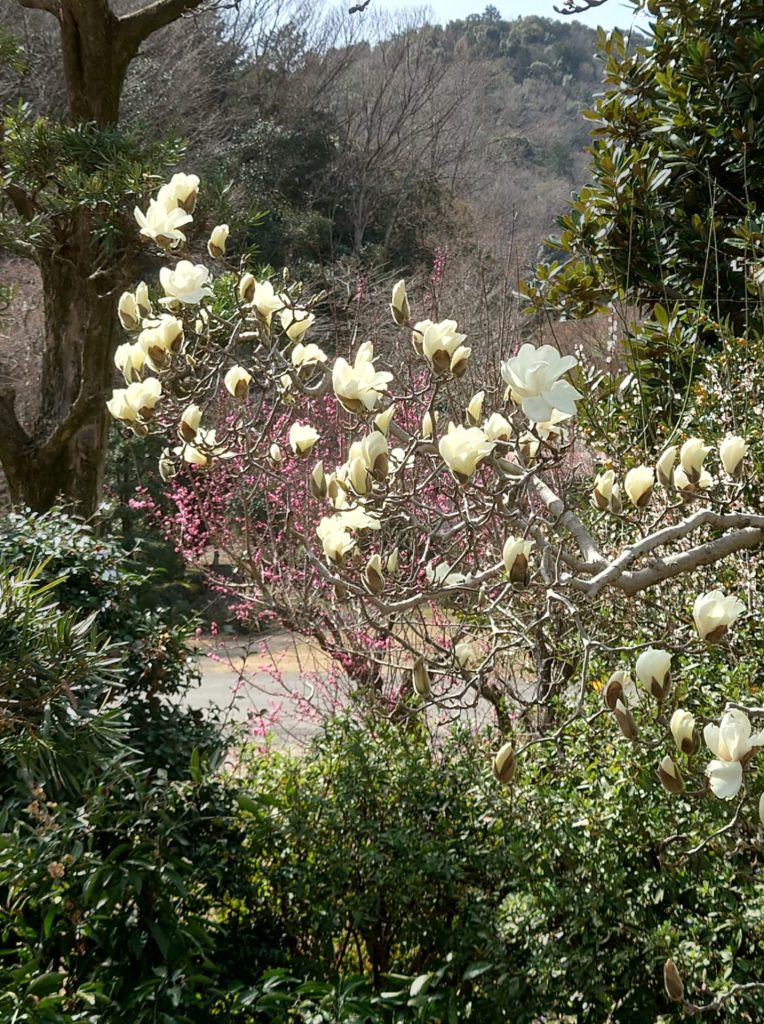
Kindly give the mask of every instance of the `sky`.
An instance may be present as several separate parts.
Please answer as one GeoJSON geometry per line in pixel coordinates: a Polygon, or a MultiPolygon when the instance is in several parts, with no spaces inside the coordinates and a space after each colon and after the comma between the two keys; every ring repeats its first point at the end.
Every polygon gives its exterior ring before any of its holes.
{"type": "MultiPolygon", "coordinates": [[[[433,20],[442,23],[483,11],[488,2],[492,2],[505,19],[509,20],[522,16],[536,15],[563,19],[554,10],[554,5],[562,6],[561,0],[431,0],[427,3],[403,3],[399,0],[371,0],[377,9],[391,11],[407,7],[428,7],[434,16],[433,20]]],[[[607,29],[618,27],[626,29],[631,26],[634,11],[631,5],[620,0],[608,0],[605,4],[584,14],[576,15],[575,19],[592,27],[602,26],[607,29]]],[[[637,25],[646,26],[646,19],[642,15],[637,25]]]]}

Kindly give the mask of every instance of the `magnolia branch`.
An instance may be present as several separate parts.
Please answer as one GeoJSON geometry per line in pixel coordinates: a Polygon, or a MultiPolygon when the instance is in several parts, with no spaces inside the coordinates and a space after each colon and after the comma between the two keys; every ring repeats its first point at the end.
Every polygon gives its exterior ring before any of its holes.
{"type": "Polygon", "coordinates": [[[749,514],[722,514],[704,508],[681,522],[653,533],[627,548],[586,586],[586,593],[591,599],[608,585],[616,585],[627,593],[633,593],[701,565],[708,564],[736,551],[756,546],[764,540],[764,516],[749,514]],[[681,539],[703,526],[725,530],[732,529],[738,532],[696,547],[679,555],[669,557],[663,562],[653,567],[633,573],[626,573],[627,566],[658,548],[681,539]]]}

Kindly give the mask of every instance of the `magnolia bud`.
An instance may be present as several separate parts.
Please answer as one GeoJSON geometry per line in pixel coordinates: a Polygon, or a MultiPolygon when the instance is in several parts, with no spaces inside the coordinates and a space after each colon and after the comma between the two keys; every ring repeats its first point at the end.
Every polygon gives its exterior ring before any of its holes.
{"type": "Polygon", "coordinates": [[[412,673],[414,690],[419,696],[426,697],[430,695],[431,691],[431,686],[429,672],[426,664],[422,658],[418,658],[413,667],[412,673]]]}
{"type": "Polygon", "coordinates": [[[513,747],[511,742],[506,742],[499,750],[496,754],[493,760],[493,772],[497,780],[502,784],[507,785],[511,783],[515,773],[516,761],[513,747]]]}
{"type": "Polygon", "coordinates": [[[680,975],[676,966],[673,960],[669,959],[665,962],[663,974],[665,991],[671,1001],[680,1003],[684,1002],[684,986],[680,975]]]}
{"type": "Polygon", "coordinates": [[[670,729],[675,743],[678,749],[688,755],[692,754],[697,750],[699,743],[695,730],[695,720],[693,715],[684,709],[676,709],[670,721],[670,729]]]}
{"type": "Polygon", "coordinates": [[[657,772],[659,778],[666,791],[672,794],[676,794],[681,793],[684,789],[684,783],[679,769],[671,757],[667,755],[661,761],[658,767],[657,772]]]}
{"type": "Polygon", "coordinates": [[[163,482],[167,483],[178,473],[174,462],[170,455],[169,449],[164,449],[159,460],[159,473],[163,482]]]}
{"type": "Polygon", "coordinates": [[[764,828],[764,791],[760,797],[758,807],[759,820],[762,828],[764,828]]]}
{"type": "Polygon", "coordinates": [[[656,473],[658,482],[664,487],[669,488],[673,486],[673,469],[676,458],[677,450],[677,446],[670,446],[660,456],[656,464],[656,473]]]}
{"type": "Polygon", "coordinates": [[[387,559],[386,564],[386,570],[389,575],[393,576],[397,573],[399,562],[399,550],[396,546],[387,559]]]}
{"type": "Polygon", "coordinates": [[[283,451],[279,445],[275,442],[270,445],[268,455],[270,461],[274,467],[279,467],[282,463],[284,459],[283,451]]]}
{"type": "Polygon", "coordinates": [[[151,317],[153,312],[149,296],[148,287],[145,282],[141,281],[135,289],[135,299],[139,315],[143,318],[147,318],[151,317]]]}
{"type": "Polygon", "coordinates": [[[252,302],[254,298],[256,289],[256,280],[251,273],[245,273],[239,281],[238,290],[239,298],[243,303],[248,304],[252,302]]]}
{"type": "Polygon", "coordinates": [[[466,371],[469,358],[471,354],[471,347],[459,346],[455,351],[451,357],[450,364],[450,369],[454,376],[458,378],[462,377],[466,371]]]}
{"type": "Polygon", "coordinates": [[[634,740],[638,734],[636,724],[630,711],[622,699],[618,699],[613,709],[613,714],[624,737],[630,740],[634,740]]]}
{"type": "Polygon", "coordinates": [[[476,426],[479,422],[482,416],[482,409],[485,396],[485,392],[481,390],[472,397],[467,407],[466,414],[469,426],[476,426]]]}
{"type": "Polygon", "coordinates": [[[122,327],[127,331],[136,331],[141,325],[141,320],[140,315],[134,294],[130,292],[126,292],[121,295],[118,305],[118,314],[122,327]]]}
{"type": "Polygon", "coordinates": [[[384,581],[382,573],[382,566],[380,554],[375,554],[368,561],[364,571],[364,578],[369,591],[373,594],[378,594],[382,592],[384,588],[384,581]]]}
{"type": "Polygon", "coordinates": [[[620,670],[613,673],[603,688],[602,693],[604,703],[612,712],[615,708],[618,701],[623,701],[624,684],[628,684],[630,681],[628,675],[624,672],[620,670]]]}
{"type": "Polygon", "coordinates": [[[311,473],[310,484],[310,488],[312,496],[319,500],[323,499],[327,493],[327,485],[323,467],[323,462],[321,459],[315,466],[311,473]]]}
{"type": "Polygon", "coordinates": [[[207,244],[208,253],[213,258],[218,259],[222,258],[224,254],[229,234],[229,228],[228,224],[222,224],[216,226],[213,230],[207,244]]]}
{"type": "Polygon", "coordinates": [[[629,499],[636,508],[643,508],[649,503],[654,483],[654,472],[652,468],[644,465],[632,469],[627,473],[624,482],[624,488],[629,499]]]}
{"type": "Polygon", "coordinates": [[[696,485],[700,481],[704,459],[711,449],[703,444],[702,439],[695,437],[690,437],[682,446],[680,450],[680,465],[690,483],[696,485]]]}
{"type": "Polygon", "coordinates": [[[224,378],[224,384],[229,393],[237,399],[242,400],[246,397],[252,377],[247,370],[240,366],[236,365],[229,369],[224,378]]]}
{"type": "Polygon", "coordinates": [[[401,280],[397,282],[392,291],[392,298],[390,307],[393,319],[398,326],[406,326],[411,318],[411,314],[406,292],[405,280],[401,280]]]}
{"type": "Polygon", "coordinates": [[[186,408],[182,415],[179,427],[179,434],[182,440],[190,444],[195,439],[200,423],[202,416],[202,412],[198,405],[192,404],[186,408]]]}
{"type": "Polygon", "coordinates": [[[372,475],[377,481],[384,481],[388,474],[389,465],[388,454],[388,445],[385,435],[379,431],[372,431],[363,441],[361,447],[362,456],[372,475]]]}
{"type": "Polygon", "coordinates": [[[369,486],[369,476],[365,461],[362,457],[356,457],[351,460],[348,467],[348,475],[351,485],[357,494],[364,495],[368,492],[369,486]]]}
{"type": "Polygon", "coordinates": [[[427,439],[431,438],[434,432],[434,428],[437,423],[439,416],[437,412],[434,415],[434,423],[433,421],[433,417],[430,412],[426,412],[423,418],[422,425],[422,436],[427,439]]]}
{"type": "Polygon", "coordinates": [[[615,483],[615,474],[613,470],[608,470],[596,476],[591,500],[593,507],[599,511],[605,511],[609,509],[611,496],[615,483]]]}
{"type": "Polygon", "coordinates": [[[502,555],[505,568],[512,582],[522,586],[527,586],[529,579],[529,565],[528,561],[530,553],[534,545],[534,541],[527,541],[509,536],[504,545],[502,555]]]}
{"type": "Polygon", "coordinates": [[[390,424],[394,414],[395,408],[395,404],[391,404],[387,409],[375,416],[374,423],[378,431],[386,437],[388,436],[390,424]]]}
{"type": "Polygon", "coordinates": [[[742,437],[736,436],[728,436],[720,443],[720,457],[725,472],[734,480],[739,480],[742,474],[743,461],[748,451],[748,445],[742,437]]]}
{"type": "Polygon", "coordinates": [[[635,668],[637,677],[645,690],[658,700],[663,700],[667,696],[670,686],[670,668],[671,656],[669,652],[658,649],[650,648],[641,654],[637,660],[635,668]]]}

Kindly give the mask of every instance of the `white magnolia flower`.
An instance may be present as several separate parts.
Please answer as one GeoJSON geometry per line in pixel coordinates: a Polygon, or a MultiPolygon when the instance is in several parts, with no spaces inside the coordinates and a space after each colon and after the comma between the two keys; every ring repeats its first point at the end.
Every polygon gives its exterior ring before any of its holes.
{"type": "Polygon", "coordinates": [[[441,437],[438,446],[440,454],[453,474],[463,480],[469,479],[474,473],[479,463],[492,452],[495,442],[489,441],[483,430],[477,427],[468,428],[450,423],[447,434],[441,437]]]}
{"type": "Polygon", "coordinates": [[[157,198],[157,202],[162,205],[169,211],[179,207],[188,214],[193,213],[196,203],[200,181],[198,175],[179,172],[172,176],[169,182],[160,188],[157,198]]]}
{"type": "Polygon", "coordinates": [[[658,482],[665,487],[671,487],[673,483],[673,469],[678,449],[676,445],[668,447],[661,455],[657,461],[656,466],[656,471],[658,482]]]}
{"type": "Polygon", "coordinates": [[[550,419],[546,421],[531,424],[537,436],[548,444],[565,443],[567,440],[567,432],[560,424],[565,422],[570,418],[567,414],[555,409],[550,419]]]}
{"type": "Polygon", "coordinates": [[[327,356],[319,346],[313,343],[306,345],[299,343],[294,346],[291,355],[291,361],[295,368],[309,367],[326,362],[327,356]]]}
{"type": "Polygon", "coordinates": [[[365,513],[363,509],[358,508],[350,510],[343,510],[330,517],[322,517],[316,532],[322,543],[325,556],[331,561],[338,562],[355,546],[356,541],[350,531],[359,531],[365,529],[380,529],[380,521],[365,513]]]}
{"type": "Polygon", "coordinates": [[[150,321],[144,321],[151,325],[145,327],[138,336],[136,344],[142,348],[151,367],[156,370],[163,368],[169,362],[171,355],[177,353],[182,349],[184,339],[183,322],[170,314],[163,314],[160,318],[150,321]]]}
{"type": "Polygon", "coordinates": [[[638,679],[645,690],[657,699],[662,700],[667,695],[670,683],[671,654],[663,649],[647,648],[637,659],[635,670],[638,679]]]}
{"type": "Polygon", "coordinates": [[[256,282],[252,299],[250,303],[256,311],[267,327],[270,327],[273,313],[284,308],[284,303],[283,298],[275,293],[272,284],[268,281],[256,282]]]}
{"type": "Polygon", "coordinates": [[[226,246],[230,231],[228,223],[214,226],[207,244],[207,249],[209,254],[212,258],[219,259],[223,257],[225,253],[226,246]]]}
{"type": "Polygon", "coordinates": [[[425,575],[429,583],[433,586],[439,586],[448,588],[460,586],[469,582],[469,576],[457,571],[453,570],[452,566],[447,563],[441,563],[434,567],[428,564],[425,568],[425,575]]]}
{"type": "Polygon", "coordinates": [[[710,723],[704,730],[704,738],[707,745],[716,758],[709,763],[706,770],[712,790],[716,796],[722,799],[732,799],[738,792],[742,784],[743,774],[743,762],[747,763],[752,753],[764,744],[764,731],[752,735],[750,719],[743,711],[735,709],[723,714],[719,727],[710,723]]]}
{"type": "Polygon", "coordinates": [[[213,458],[218,457],[229,458],[233,456],[225,447],[217,443],[216,433],[214,429],[209,430],[197,429],[193,443],[187,443],[174,449],[176,454],[180,454],[185,462],[201,467],[207,467],[213,458]]]}
{"type": "Polygon", "coordinates": [[[528,570],[529,557],[535,542],[509,536],[505,542],[502,553],[502,557],[505,568],[512,582],[527,585],[529,575],[528,570]]]}
{"type": "Polygon", "coordinates": [[[335,517],[322,517],[316,532],[321,541],[325,557],[332,562],[340,562],[347,553],[352,550],[356,542],[353,536],[336,523],[335,517]]]}
{"type": "MultiPolygon", "coordinates": [[[[540,447],[540,441],[533,433],[526,431],[519,436],[518,441],[518,450],[526,462],[532,462],[536,457],[540,447]]],[[[485,425],[487,430],[488,424],[485,425]]]]}
{"type": "Polygon", "coordinates": [[[246,397],[252,377],[250,373],[243,367],[237,365],[230,368],[225,375],[224,380],[224,385],[230,394],[234,397],[241,400],[246,397]]]}
{"type": "Polygon", "coordinates": [[[649,502],[654,484],[654,470],[650,466],[642,465],[628,471],[624,480],[624,489],[631,503],[638,508],[645,507],[649,502]]]}
{"type": "Polygon", "coordinates": [[[386,391],[388,383],[393,379],[393,375],[386,371],[377,371],[373,363],[374,356],[373,345],[367,341],[360,346],[352,367],[343,357],[338,358],[333,366],[332,379],[334,394],[344,407],[351,412],[373,411],[379,400],[386,391]]]}
{"type": "Polygon", "coordinates": [[[202,412],[200,408],[197,404],[188,405],[182,414],[179,426],[179,433],[182,440],[188,443],[192,443],[195,439],[199,428],[202,416],[202,412]]]}
{"type": "Polygon", "coordinates": [[[702,439],[695,437],[690,437],[682,446],[680,450],[680,466],[690,483],[698,484],[706,455],[711,451],[710,447],[704,445],[702,439]]]}
{"type": "Polygon", "coordinates": [[[535,422],[551,421],[555,410],[565,417],[576,416],[575,402],[583,396],[568,381],[560,379],[564,374],[577,365],[577,360],[572,356],[561,356],[558,350],[549,345],[543,345],[538,348],[526,343],[520,348],[518,355],[502,363],[501,374],[508,386],[506,394],[517,404],[521,405],[526,417],[535,422]]]}
{"type": "Polygon", "coordinates": [[[123,374],[126,384],[134,383],[141,380],[143,370],[146,360],[146,353],[141,344],[137,342],[132,344],[128,342],[118,347],[114,356],[114,362],[118,370],[123,374]]]}
{"type": "Polygon", "coordinates": [[[126,389],[114,389],[112,393],[112,398],[106,402],[106,407],[113,418],[121,422],[129,424],[136,422],[138,418],[137,410],[127,401],[126,394],[126,389]]]}
{"type": "Polygon", "coordinates": [[[299,341],[315,321],[315,315],[303,309],[291,308],[283,308],[280,313],[280,319],[282,327],[289,338],[293,341],[299,341]]]}
{"type": "Polygon", "coordinates": [[[425,319],[414,326],[415,346],[427,360],[436,373],[444,373],[450,370],[455,371],[454,366],[463,360],[465,368],[471,350],[461,345],[467,336],[457,332],[457,323],[453,320],[447,320],[437,323],[425,319]],[[455,360],[458,352],[461,358],[455,360]]]}
{"type": "Polygon", "coordinates": [[[511,425],[505,417],[495,412],[484,422],[483,429],[487,437],[491,441],[509,441],[512,435],[512,429],[511,425]]]}
{"type": "Polygon", "coordinates": [[[693,753],[696,747],[695,731],[695,718],[689,711],[678,709],[674,711],[670,723],[670,729],[677,748],[684,753],[688,754],[693,753]]]}
{"type": "Polygon", "coordinates": [[[707,470],[701,468],[698,480],[692,480],[681,465],[674,470],[673,479],[674,487],[681,492],[683,496],[690,496],[698,494],[698,492],[709,489],[713,486],[713,478],[707,470]]]}
{"type": "Polygon", "coordinates": [[[454,655],[458,664],[463,670],[468,671],[475,668],[481,661],[480,653],[473,643],[463,641],[456,644],[454,648],[454,655]]]}
{"type": "Polygon", "coordinates": [[[161,248],[166,249],[175,248],[186,240],[186,235],[179,229],[194,219],[180,207],[176,207],[168,211],[165,206],[155,200],[150,200],[148,209],[145,214],[136,206],[134,210],[134,216],[140,228],[140,234],[156,243],[161,248]]]}
{"type": "Polygon", "coordinates": [[[721,639],[726,633],[729,627],[746,609],[744,603],[732,595],[726,596],[720,589],[698,595],[693,605],[693,616],[696,628],[701,638],[710,642],[715,642],[721,639]]]}
{"type": "Polygon", "coordinates": [[[289,443],[292,450],[297,456],[302,456],[307,455],[319,439],[320,435],[312,426],[296,422],[292,424],[289,433],[289,443]]]}
{"type": "Polygon", "coordinates": [[[749,449],[746,440],[739,436],[728,436],[720,443],[720,456],[723,467],[728,476],[734,479],[739,479],[742,472],[742,463],[749,449]]]}
{"type": "Polygon", "coordinates": [[[151,417],[162,394],[162,384],[156,377],[149,377],[146,381],[131,383],[126,390],[126,400],[138,413],[141,418],[147,419],[151,417]]]}
{"type": "Polygon", "coordinates": [[[107,408],[113,417],[127,423],[135,423],[137,419],[150,419],[162,394],[162,384],[157,378],[151,377],[145,381],[132,383],[125,389],[118,389],[113,392],[112,398],[107,404],[107,408]]]}
{"type": "Polygon", "coordinates": [[[393,288],[390,307],[394,322],[399,326],[406,326],[410,319],[411,314],[406,292],[405,280],[399,280],[393,288]]]}
{"type": "Polygon", "coordinates": [[[187,305],[196,305],[204,299],[212,296],[212,290],[208,283],[209,275],[209,269],[201,264],[195,265],[187,260],[180,260],[174,269],[167,267],[162,267],[159,272],[160,282],[166,296],[159,300],[161,304],[180,303],[187,305]]]}

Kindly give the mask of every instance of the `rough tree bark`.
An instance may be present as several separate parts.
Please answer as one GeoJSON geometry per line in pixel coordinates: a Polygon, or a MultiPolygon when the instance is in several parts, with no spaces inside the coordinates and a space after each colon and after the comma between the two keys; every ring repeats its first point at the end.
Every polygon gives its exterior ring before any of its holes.
{"type": "MultiPolygon", "coordinates": [[[[40,267],[44,289],[45,335],[41,378],[37,383],[40,398],[39,413],[32,427],[25,430],[16,414],[14,389],[9,385],[0,386],[0,457],[14,503],[27,505],[41,512],[59,500],[74,504],[83,515],[93,514],[101,498],[108,431],[108,416],[104,403],[111,389],[114,372],[112,360],[117,338],[115,297],[131,278],[130,247],[108,261],[94,239],[91,212],[83,208],[71,213],[52,226],[52,244],[25,246],[24,253],[40,267]]],[[[46,11],[59,22],[70,122],[89,122],[101,127],[117,124],[124,77],[142,42],[152,33],[201,5],[202,0],[158,0],[126,16],[116,16],[107,0],[17,0],[21,6],[46,11]]],[[[37,213],[33,199],[16,183],[8,182],[3,190],[20,218],[28,220],[37,213]]]]}

